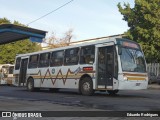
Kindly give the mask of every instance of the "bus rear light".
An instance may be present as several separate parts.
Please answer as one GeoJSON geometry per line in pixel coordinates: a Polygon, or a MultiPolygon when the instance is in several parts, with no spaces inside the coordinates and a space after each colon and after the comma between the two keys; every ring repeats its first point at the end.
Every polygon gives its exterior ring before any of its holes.
{"type": "Polygon", "coordinates": [[[83,67],[83,71],[93,71],[93,67],[83,67]]]}

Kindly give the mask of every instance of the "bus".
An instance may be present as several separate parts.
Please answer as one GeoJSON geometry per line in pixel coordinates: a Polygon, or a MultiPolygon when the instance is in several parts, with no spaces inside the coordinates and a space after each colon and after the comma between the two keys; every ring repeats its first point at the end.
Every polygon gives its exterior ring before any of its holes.
{"type": "Polygon", "coordinates": [[[67,88],[74,89],[78,90],[80,94],[87,95],[92,95],[95,91],[99,91],[103,92],[106,91],[110,94],[116,94],[120,90],[136,90],[147,89],[148,83],[148,78],[146,68],[146,63],[145,59],[144,54],[139,44],[133,41],[117,36],[110,37],[105,37],[93,39],[86,40],[77,42],[73,42],[70,46],[45,50],[31,53],[16,55],[14,74],[16,86],[25,86],[29,91],[33,91],[37,89],[44,88],[48,88],[55,91],[61,88],[67,88]]]}
{"type": "Polygon", "coordinates": [[[14,65],[12,64],[1,64],[0,67],[0,84],[3,85],[12,85],[13,79],[13,75],[14,65]]]}
{"type": "Polygon", "coordinates": [[[9,67],[8,65],[8,71],[6,79],[7,81],[7,85],[11,85],[10,86],[14,85],[14,79],[13,75],[14,65],[10,65],[9,67]]]}

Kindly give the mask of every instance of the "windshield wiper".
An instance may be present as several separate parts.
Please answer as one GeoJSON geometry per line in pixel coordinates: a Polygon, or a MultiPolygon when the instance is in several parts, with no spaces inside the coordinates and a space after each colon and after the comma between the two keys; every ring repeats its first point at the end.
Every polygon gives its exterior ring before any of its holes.
{"type": "Polygon", "coordinates": [[[134,57],[133,54],[131,54],[129,50],[126,48],[127,53],[134,61],[134,57]]]}

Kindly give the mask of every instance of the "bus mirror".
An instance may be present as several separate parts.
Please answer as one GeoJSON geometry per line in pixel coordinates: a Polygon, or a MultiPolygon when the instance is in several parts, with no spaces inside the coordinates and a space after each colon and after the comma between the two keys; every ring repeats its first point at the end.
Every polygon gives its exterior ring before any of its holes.
{"type": "Polygon", "coordinates": [[[122,53],[122,47],[120,46],[118,46],[118,54],[121,55],[122,53]]]}

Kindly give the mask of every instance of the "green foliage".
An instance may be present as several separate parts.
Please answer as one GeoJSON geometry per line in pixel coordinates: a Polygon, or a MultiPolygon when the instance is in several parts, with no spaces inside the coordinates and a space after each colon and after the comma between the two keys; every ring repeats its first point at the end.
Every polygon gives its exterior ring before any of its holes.
{"type": "Polygon", "coordinates": [[[6,18],[0,18],[0,24],[7,24],[12,23],[6,18]]]}
{"type": "MultiPolygon", "coordinates": [[[[14,63],[16,54],[21,54],[33,52],[41,50],[41,46],[36,43],[32,42],[29,40],[21,40],[23,41],[19,41],[7,44],[1,45],[0,46],[0,64],[8,64],[8,63],[12,64],[14,63]]],[[[0,24],[11,23],[8,19],[4,18],[1,18],[0,20],[0,24]]],[[[20,25],[24,26],[24,25],[19,23],[18,21],[14,21],[13,24],[20,25]]]]}
{"type": "Polygon", "coordinates": [[[131,8],[129,4],[124,3],[124,7],[123,8],[119,2],[118,7],[120,12],[123,16],[123,20],[127,21],[130,28],[125,34],[126,34],[127,38],[128,38],[140,43],[145,54],[147,62],[155,62],[160,61],[160,0],[135,0],[135,4],[134,8],[131,8]]]}

